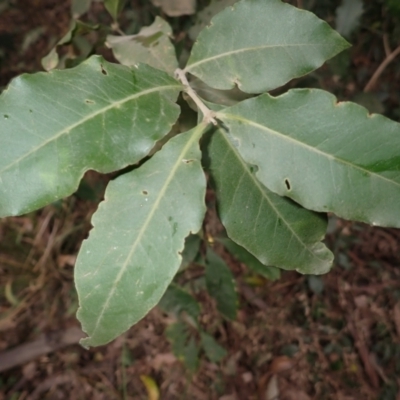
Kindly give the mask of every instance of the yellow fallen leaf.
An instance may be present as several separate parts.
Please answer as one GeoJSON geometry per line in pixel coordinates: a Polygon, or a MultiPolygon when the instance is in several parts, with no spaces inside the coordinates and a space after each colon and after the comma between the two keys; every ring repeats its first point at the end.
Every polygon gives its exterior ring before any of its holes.
{"type": "Polygon", "coordinates": [[[148,395],[148,400],[159,400],[160,393],[156,382],[155,383],[154,379],[149,376],[145,375],[141,375],[140,378],[142,382],[146,388],[148,395]]]}

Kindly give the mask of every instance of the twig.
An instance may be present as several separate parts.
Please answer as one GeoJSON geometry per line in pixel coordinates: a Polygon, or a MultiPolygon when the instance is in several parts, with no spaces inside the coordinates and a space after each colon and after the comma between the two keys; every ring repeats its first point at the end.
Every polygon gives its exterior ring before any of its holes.
{"type": "Polygon", "coordinates": [[[179,69],[175,70],[175,75],[181,82],[185,87],[186,92],[192,99],[203,114],[203,120],[207,123],[211,123],[217,126],[217,121],[215,117],[215,113],[208,108],[202,101],[194,90],[190,86],[185,74],[183,70],[179,69]]]}
{"type": "Polygon", "coordinates": [[[244,298],[251,304],[257,306],[260,310],[264,311],[268,310],[268,307],[266,303],[259,297],[256,294],[250,287],[244,284],[240,284],[240,291],[244,298]]]}
{"type": "Polygon", "coordinates": [[[384,33],[383,36],[383,43],[386,57],[388,57],[392,51],[390,46],[388,34],[386,33],[384,33]]]}
{"type": "Polygon", "coordinates": [[[375,72],[366,85],[364,89],[364,93],[370,92],[385,69],[396,57],[396,56],[400,54],[400,44],[394,51],[390,53],[380,65],[375,72]]]}
{"type": "Polygon", "coordinates": [[[122,36],[126,36],[124,32],[121,30],[119,25],[118,22],[113,22],[111,25],[112,30],[118,33],[122,36]]]}

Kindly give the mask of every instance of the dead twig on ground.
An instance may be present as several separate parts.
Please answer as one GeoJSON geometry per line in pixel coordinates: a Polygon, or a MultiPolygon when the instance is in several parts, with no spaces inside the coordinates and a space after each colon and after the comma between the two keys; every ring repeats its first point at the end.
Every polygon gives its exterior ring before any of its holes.
{"type": "Polygon", "coordinates": [[[38,357],[56,350],[68,345],[78,343],[79,341],[84,335],[80,328],[72,327],[65,331],[61,331],[51,335],[43,335],[38,339],[36,341],[20,345],[10,350],[8,350],[0,354],[0,372],[21,365],[38,357]]]}

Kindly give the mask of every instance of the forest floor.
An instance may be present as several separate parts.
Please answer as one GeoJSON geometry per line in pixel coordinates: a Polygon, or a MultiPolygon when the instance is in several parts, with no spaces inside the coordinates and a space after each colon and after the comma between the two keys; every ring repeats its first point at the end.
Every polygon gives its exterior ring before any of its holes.
{"type": "MultiPolygon", "coordinates": [[[[107,346],[86,350],[77,343],[82,334],[76,317],[77,299],[73,283],[73,267],[80,244],[91,228],[90,219],[98,204],[80,193],[26,216],[7,218],[0,222],[0,400],[69,399],[156,399],[144,382],[156,385],[161,393],[160,399],[249,400],[256,399],[305,400],[312,399],[365,400],[369,399],[400,400],[400,230],[379,228],[345,221],[331,215],[326,242],[336,256],[332,272],[322,276],[304,276],[294,272],[283,272],[280,280],[272,282],[255,275],[216,244],[215,249],[231,268],[237,279],[240,303],[237,321],[224,321],[205,291],[193,290],[194,296],[203,304],[200,323],[227,351],[226,357],[216,365],[201,356],[198,371],[192,375],[173,354],[164,332],[172,318],[157,308],[126,333],[107,346]],[[7,364],[14,367],[1,370],[7,364]]],[[[0,10],[0,87],[4,87],[17,74],[42,70],[40,60],[67,31],[70,22],[69,3],[55,0],[16,0],[0,10]]],[[[355,45],[348,56],[351,70],[346,80],[334,73],[340,65],[333,63],[322,71],[312,83],[330,89],[336,84],[335,94],[344,99],[362,99],[392,118],[400,119],[400,62],[395,60],[379,78],[369,99],[363,89],[384,58],[385,29],[381,36],[363,27],[353,39],[355,45]]],[[[108,178],[92,172],[85,176],[86,188],[100,200],[108,178]]],[[[215,232],[220,229],[212,192],[208,196],[209,211],[205,229],[215,232]]],[[[180,278],[190,281],[192,271],[180,278]]],[[[202,272],[194,268],[194,275],[202,272]]],[[[369,19],[363,22],[372,26],[369,19]]]]}

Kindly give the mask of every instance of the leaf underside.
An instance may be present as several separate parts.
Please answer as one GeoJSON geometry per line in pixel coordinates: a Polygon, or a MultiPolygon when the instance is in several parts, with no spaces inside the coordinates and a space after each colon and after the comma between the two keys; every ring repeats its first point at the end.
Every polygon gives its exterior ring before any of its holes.
{"type": "Polygon", "coordinates": [[[257,179],[274,192],[282,196],[288,196],[308,209],[325,212],[332,212],[343,218],[384,226],[400,227],[400,124],[376,114],[369,115],[366,109],[353,103],[347,102],[338,103],[333,95],[318,89],[296,89],[276,98],[266,94],[246,101],[217,113],[227,127],[238,152],[247,163],[258,167],[256,174],[257,179]]]}
{"type": "Polygon", "coordinates": [[[236,85],[243,91],[249,93],[260,93],[279,87],[294,78],[302,76],[321,66],[324,62],[349,46],[347,42],[326,23],[308,11],[300,10],[278,0],[253,0],[251,1],[241,1],[226,9],[213,18],[210,25],[201,32],[193,48],[185,70],[196,76],[212,87],[219,89],[231,89],[236,85]]]}
{"type": "Polygon", "coordinates": [[[212,134],[208,146],[209,166],[215,187],[218,204],[218,212],[229,237],[260,260],[262,264],[275,266],[283,269],[296,270],[302,273],[319,274],[325,273],[330,269],[333,259],[333,255],[321,241],[324,236],[327,225],[326,217],[303,208],[289,199],[276,195],[260,183],[256,177],[257,168],[245,163],[241,157],[235,144],[223,129],[219,129],[212,134]]]}
{"type": "Polygon", "coordinates": [[[192,232],[197,232],[201,227],[205,211],[204,197],[206,184],[204,173],[201,167],[198,139],[205,126],[199,126],[192,130],[173,138],[147,162],[138,169],[120,176],[110,184],[106,191],[105,200],[99,207],[93,218],[93,227],[88,240],[84,241],[76,264],[75,279],[80,305],[77,316],[89,337],[82,340],[82,344],[86,346],[102,345],[112,340],[139,320],[158,303],[179,268],[185,238],[192,232]]]}
{"type": "Polygon", "coordinates": [[[223,106],[231,106],[236,104],[240,102],[253,96],[253,95],[248,94],[241,91],[236,87],[230,90],[221,90],[212,88],[206,84],[196,77],[191,77],[190,84],[197,94],[204,102],[207,106],[207,103],[212,103],[212,107],[210,107],[215,111],[214,109],[217,105],[219,110],[223,106]]]}
{"type": "Polygon", "coordinates": [[[168,23],[158,16],[151,26],[142,28],[139,34],[127,36],[115,36],[111,35],[107,36],[107,44],[113,51],[114,56],[122,65],[133,66],[138,63],[145,63],[155,68],[165,71],[171,75],[173,75],[178,66],[175,49],[169,38],[172,34],[172,30],[168,23]]]}
{"type": "Polygon", "coordinates": [[[166,74],[143,64],[134,69],[109,63],[96,55],[74,69],[20,76],[15,79],[0,97],[0,209],[0,217],[27,213],[68,195],[75,191],[84,172],[90,169],[105,173],[120,169],[145,157],[157,141],[167,134],[179,115],[179,108],[175,103],[182,85],[166,74]]]}
{"type": "Polygon", "coordinates": [[[196,0],[151,0],[154,5],[161,8],[168,16],[172,17],[176,17],[184,15],[190,15],[195,13],[196,9],[196,0]]]}

